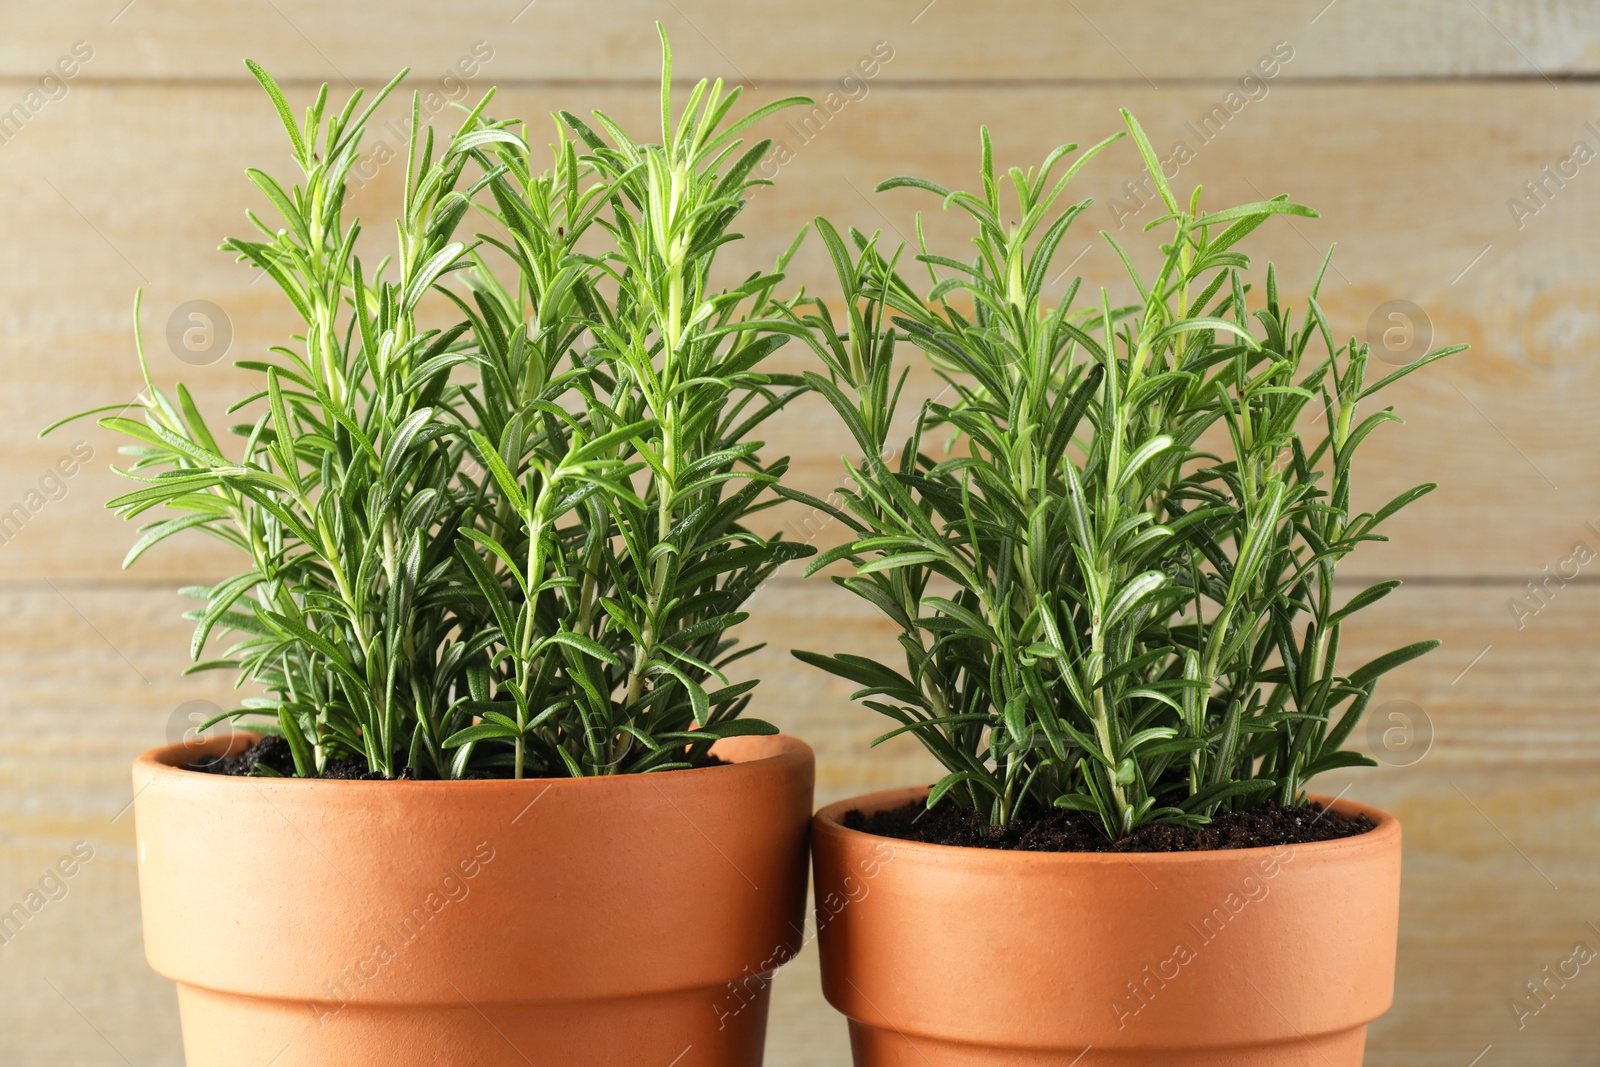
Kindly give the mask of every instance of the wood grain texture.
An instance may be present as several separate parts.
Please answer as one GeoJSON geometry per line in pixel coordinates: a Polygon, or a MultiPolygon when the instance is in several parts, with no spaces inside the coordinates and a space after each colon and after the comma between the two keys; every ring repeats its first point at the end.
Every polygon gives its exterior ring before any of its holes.
{"type": "MultiPolygon", "coordinates": [[[[979,123],[993,125],[999,161],[1027,165],[1061,140],[1095,141],[1116,128],[1116,107],[1133,107],[1163,154],[1187,148],[1177,185],[1203,184],[1213,206],[1289,192],[1324,215],[1260,230],[1257,261],[1276,260],[1288,291],[1304,290],[1327,244],[1340,246],[1322,298],[1340,333],[1366,337],[1375,311],[1394,300],[1422,309],[1436,344],[1469,341],[1474,350],[1394,390],[1407,426],[1386,428],[1368,447],[1364,480],[1370,504],[1422,479],[1442,486],[1348,568],[1352,580],[1395,573],[1416,579],[1346,636],[1351,664],[1422,636],[1443,637],[1441,650],[1389,677],[1360,740],[1384,765],[1322,783],[1396,812],[1407,830],[1397,1006],[1373,1028],[1368,1064],[1387,1067],[1513,1063],[1591,1065],[1600,983],[1591,970],[1531,1001],[1526,992],[1582,943],[1600,942],[1600,668],[1600,571],[1600,426],[1600,259],[1592,250],[1600,187],[1593,163],[1550,178],[1579,142],[1600,150],[1600,6],[1548,0],[1231,0],[1215,2],[827,0],[805,5],[559,0],[365,5],[284,0],[70,0],[42,7],[5,1],[0,53],[0,358],[10,387],[0,394],[0,909],[21,901],[78,841],[94,855],[0,952],[0,1063],[167,1066],[181,1063],[173,992],[143,963],[126,777],[131,756],[184,728],[191,701],[226,702],[220,678],[182,679],[188,631],[173,586],[227,573],[233,561],[200,545],[157,552],[129,574],[117,569],[132,532],[99,505],[121,485],[107,471],[116,442],[88,426],[36,441],[41,424],[84,405],[130,399],[140,384],[129,338],[133,288],[146,287],[145,334],[160,381],[188,380],[206,411],[218,413],[242,382],[226,361],[194,368],[175,358],[165,338],[169,317],[186,300],[214,301],[233,326],[232,359],[281,343],[294,326],[267,285],[214,249],[259,201],[242,176],[247,165],[284,173],[283,135],[240,58],[259,58],[303,101],[318,82],[378,84],[407,64],[419,90],[461,96],[445,73],[480,40],[488,51],[468,89],[504,84],[497,110],[537,117],[555,107],[601,108],[641,128],[653,118],[657,16],[672,34],[681,78],[718,74],[751,85],[754,98],[809,92],[826,110],[767,124],[790,158],[750,208],[727,277],[764,267],[814,213],[903,239],[924,203],[911,193],[872,194],[878,180],[907,171],[962,185],[974,180],[979,123]],[[1237,81],[1281,40],[1294,54],[1258,87],[1237,81]],[[39,81],[79,40],[94,52],[62,86],[39,81]],[[870,77],[840,85],[879,41],[893,53],[870,77]]],[[[770,644],[746,665],[765,679],[759,710],[817,748],[819,801],[933,777],[931,760],[907,738],[867,751],[886,722],[850,703],[849,686],[794,662],[790,647],[895,654],[891,633],[852,596],[786,572],[756,595],[748,638],[770,644]]],[[[1098,198],[1063,248],[1087,284],[1129,294],[1099,229],[1131,243],[1149,217],[1133,152],[1120,144],[1081,175],[1080,194],[1098,198]]],[[[813,945],[776,980],[769,1065],[835,1067],[849,1057],[844,1024],[821,999],[813,945]]],[[[772,425],[771,441],[794,455],[795,484],[821,493],[835,484],[846,440],[822,405],[807,401],[772,425]]],[[[354,199],[374,246],[388,241],[400,174],[382,167],[354,199]]],[[[797,508],[773,517],[795,536],[829,545],[839,532],[797,508]]],[[[794,281],[826,287],[826,259],[814,243],[795,262],[794,281]]],[[[960,235],[952,217],[931,210],[926,225],[940,239],[960,235]]],[[[397,108],[381,116],[372,137],[397,146],[397,108]]],[[[940,385],[921,374],[910,389],[931,396],[940,385]]]]}
{"type": "Polygon", "coordinates": [[[1199,5],[1173,0],[1133,3],[1103,0],[1038,5],[1024,0],[825,0],[800,6],[764,0],[731,8],[720,0],[609,0],[471,0],[446,5],[403,0],[374,7],[357,3],[278,0],[266,7],[248,0],[67,0],[27,14],[0,45],[0,76],[35,79],[75,40],[87,40],[98,52],[83,74],[86,78],[242,79],[241,55],[250,55],[286,79],[382,82],[403,66],[437,79],[479,39],[495,48],[494,77],[501,81],[654,82],[657,44],[652,23],[659,18],[671,35],[684,75],[714,74],[755,83],[840,78],[875,41],[887,41],[903,54],[886,77],[917,82],[1117,81],[1164,87],[1189,79],[1237,79],[1278,39],[1293,42],[1301,54],[1285,71],[1292,78],[1502,76],[1542,78],[1594,73],[1600,62],[1595,8],[1556,0],[1476,0],[1472,5],[1436,0],[1234,0],[1199,5]]]}

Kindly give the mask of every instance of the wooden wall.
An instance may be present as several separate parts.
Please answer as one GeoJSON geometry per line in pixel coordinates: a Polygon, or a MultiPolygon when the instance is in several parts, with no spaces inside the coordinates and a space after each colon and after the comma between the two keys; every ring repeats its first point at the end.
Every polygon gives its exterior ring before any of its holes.
{"type": "MultiPolygon", "coordinates": [[[[1532,1001],[1525,992],[1585,943],[1600,941],[1600,646],[1600,464],[1600,252],[1600,162],[1562,162],[1600,153],[1600,4],[1546,0],[1231,0],[1227,1],[819,0],[810,4],[548,0],[364,3],[294,0],[5,0],[0,53],[0,514],[20,503],[26,520],[0,533],[0,910],[23,900],[57,859],[83,840],[94,855],[0,954],[0,1062],[16,1065],[180,1064],[174,994],[142,961],[128,802],[128,760],[165,738],[187,701],[223,700],[212,679],[181,679],[188,640],[174,586],[221,573],[227,562],[210,551],[176,547],[119,570],[131,531],[105,512],[114,442],[90,426],[35,439],[42,423],[83,406],[131,399],[139,384],[130,341],[132,290],[145,286],[145,335],[160,379],[184,378],[214,412],[240,383],[226,360],[195,367],[173,357],[166,324],[181,303],[207,299],[226,314],[235,358],[279,340],[291,324],[267,285],[214,249],[258,203],[243,168],[287,172],[283,132],[240,60],[261,60],[302,103],[327,79],[336,97],[411,65],[414,85],[449,93],[448,68],[479,50],[471,91],[501,85],[500,114],[602,108],[643,126],[654,105],[655,17],[673,34],[680,76],[718,75],[748,84],[755,99],[798,91],[822,97],[876,48],[881,62],[805,140],[772,123],[793,156],[752,207],[734,266],[765,265],[812,214],[904,236],[921,200],[870,192],[880,178],[911,171],[951,184],[974,180],[979,123],[992,126],[1000,162],[1030,164],[1059,141],[1094,142],[1117,128],[1117,107],[1133,107],[1163,152],[1180,139],[1194,152],[1175,184],[1203,183],[1212,206],[1288,192],[1323,216],[1266,226],[1256,247],[1302,292],[1328,243],[1339,247],[1322,299],[1343,332],[1365,337],[1374,314],[1399,308],[1438,344],[1467,340],[1473,350],[1393,390],[1407,424],[1382,431],[1364,461],[1371,500],[1423,479],[1442,485],[1350,570],[1411,581],[1349,639],[1353,660],[1429,635],[1445,646],[1387,680],[1368,739],[1386,765],[1325,784],[1396,811],[1407,829],[1398,1001],[1371,1032],[1371,1065],[1595,1064],[1600,975],[1591,967],[1532,1001]],[[1275,76],[1229,100],[1230,88],[1277,48],[1275,76]],[[71,79],[40,81],[77,47],[71,79]],[[1202,140],[1188,124],[1220,113],[1202,140]]],[[[927,778],[930,765],[912,745],[865,751],[881,722],[847,702],[847,689],[793,662],[787,648],[885,648],[886,629],[832,586],[780,576],[757,599],[765,713],[817,747],[820,800],[927,778]]],[[[769,1062],[782,1067],[846,1063],[844,1024],[821,999],[812,949],[778,978],[769,1062]]],[[[1064,245],[1089,283],[1117,285],[1117,264],[1095,231],[1137,243],[1142,213],[1123,188],[1140,168],[1125,142],[1084,172],[1081,192],[1100,198],[1064,245]]],[[[777,426],[806,488],[831,487],[846,441],[814,404],[777,426]]],[[[356,197],[370,220],[393,212],[399,176],[385,168],[356,197]]],[[[825,259],[814,245],[796,263],[802,281],[825,282],[825,259]]],[[[226,900],[196,922],[226,921],[226,900]]]]}

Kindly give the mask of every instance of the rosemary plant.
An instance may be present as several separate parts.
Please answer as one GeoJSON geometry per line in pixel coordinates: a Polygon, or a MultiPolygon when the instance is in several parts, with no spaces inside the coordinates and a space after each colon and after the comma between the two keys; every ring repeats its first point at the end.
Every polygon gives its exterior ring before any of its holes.
{"type": "Polygon", "coordinates": [[[325,85],[299,124],[274,80],[250,63],[286,128],[302,178],[290,188],[254,169],[247,173],[282,217],[277,228],[252,217],[264,240],[231,239],[222,246],[272,277],[306,325],[294,344],[239,363],[263,382],[229,410],[253,409],[239,459],[228,458],[182,384],[172,399],[153,384],[141,344],[143,422],[113,414],[100,422],[131,439],[129,476],[145,484],[108,505],[131,519],[160,506],[179,514],[146,526],[124,565],[169,536],[196,529],[245,553],[249,567],[217,585],[195,589],[194,670],[226,668],[265,693],[220,716],[287,739],[298,776],[316,776],[353,757],[375,777],[582,775],[696,766],[716,738],[774,728],[740,716],[755,682],[731,683],[725,674],[743,601],[776,566],[808,550],[749,532],[743,520],[770,503],[785,460],[764,461],[749,433],[804,386],[756,368],[787,336],[772,295],[782,273],[759,275],[727,293],[712,289],[711,269],[769,143],[744,146],[738,134],[791,99],[727,120],[741,93],[700,83],[675,127],[670,104],[670,53],[663,35],[662,145],[640,145],[602,115],[610,144],[564,113],[550,169],[536,173],[519,122],[489,118],[490,91],[443,146],[423,124],[416,97],[396,254],[373,271],[358,255],[359,222],[343,222],[346,182],[367,118],[400,80],[398,76],[359,115],[360,90],[337,115],[328,112],[325,85]],[[418,308],[431,292],[449,298],[433,307],[460,311],[445,328],[422,326],[418,308]],[[454,235],[475,207],[493,231],[468,244],[454,235]],[[498,248],[518,280],[503,285],[486,256],[498,248]],[[221,634],[235,639],[221,656],[202,658],[221,634]]]}
{"type": "Polygon", "coordinates": [[[592,774],[694,765],[718,737],[775,731],[769,723],[741,717],[756,681],[731,682],[723,669],[761,646],[736,647],[728,631],[745,620],[742,604],[779,565],[812,549],[751,531],[745,520],[780,499],[772,491],[788,459],[764,460],[751,433],[805,387],[798,377],[764,373],[759,367],[788,337],[788,310],[772,297],[794,245],[771,272],[719,292],[711,279],[717,251],[740,236],[729,231],[751,187],[771,183],[751,176],[771,142],[745,146],[739,134],[761,119],[804,98],[783,99],[727,121],[743,90],[701,80],[674,122],[671,98],[671,51],[663,33],[660,144],[641,144],[604,113],[594,113],[605,138],[571,112],[559,113],[555,170],[535,177],[523,146],[501,143],[490,182],[494,217],[507,238],[485,238],[516,266],[516,286],[501,286],[481,259],[472,304],[460,303],[487,357],[511,388],[489,389],[471,440],[499,490],[497,509],[463,532],[461,553],[491,610],[497,651],[492,701],[477,706],[483,721],[451,737],[448,745],[510,744],[519,775],[529,753],[545,773],[592,774]],[[556,366],[571,365],[571,410],[539,398],[556,366]],[[551,453],[544,443],[558,438],[568,449],[551,453]]]}
{"type": "Polygon", "coordinates": [[[1198,825],[1219,811],[1263,803],[1301,804],[1314,774],[1371,761],[1343,747],[1382,674],[1435,646],[1421,640],[1343,674],[1337,660],[1342,624],[1400,584],[1387,580],[1343,599],[1333,583],[1336,564],[1398,510],[1434,488],[1420,485],[1369,514],[1350,507],[1355,450],[1392,412],[1358,410],[1386,385],[1460,348],[1441,349],[1372,382],[1366,346],[1335,343],[1313,286],[1297,327],[1269,265],[1263,294],[1252,290],[1240,241],[1276,214],[1315,214],[1283,198],[1208,213],[1175,198],[1138,123],[1122,114],[1164,202],[1172,233],[1154,277],[1143,277],[1108,234],[1140,298],[1114,309],[1105,294],[1079,308],[1080,279],[1050,308],[1041,295],[1063,237],[1089,200],[1059,206],[1075,172],[1122,133],[1079,154],[1058,179],[1053,172],[1078,146],[1055,149],[1038,169],[996,176],[987,129],[982,135],[982,193],[953,192],[920,178],[893,178],[878,189],[922,189],[971,216],[977,253],[971,261],[919,247],[934,285],[925,300],[910,288],[875,237],[816,222],[835,264],[848,319],[840,325],[819,302],[800,321],[826,372],[806,375],[846,423],[862,454],[837,507],[806,497],[851,527],[851,540],[813,560],[810,571],[848,560],[854,573],[833,580],[877,606],[899,627],[903,669],[847,653],[795,655],[862,686],[856,698],[901,724],[878,740],[912,732],[948,770],[927,797],[975,807],[995,826],[1054,807],[1093,812],[1113,838],[1151,821],[1198,825]],[[925,354],[949,388],[919,409],[896,462],[888,434],[906,376],[894,355],[910,346],[925,354]],[[938,434],[950,444],[936,453],[924,440],[938,434]],[[1007,179],[1016,201],[1001,204],[1007,179]]]}
{"type": "Polygon", "coordinates": [[[465,445],[447,429],[457,422],[463,395],[450,373],[463,359],[464,324],[446,331],[420,327],[417,306],[445,272],[461,264],[464,247],[453,235],[469,204],[457,187],[469,157],[460,151],[418,161],[414,135],[392,281],[365,269],[355,250],[361,224],[343,221],[346,181],[367,119],[400,79],[390,82],[359,115],[359,89],[336,115],[328,112],[325,85],[299,125],[270,75],[251,64],[286,128],[303,181],[288,189],[258,169],[246,172],[282,218],[277,228],[250,214],[263,240],[229,239],[223,247],[272,277],[306,326],[296,345],[237,365],[260,375],[262,384],[229,410],[258,409],[252,420],[231,429],[245,440],[238,460],[229,458],[183,385],[172,399],[153,383],[136,324],[135,339],[145,383],[142,421],[112,414],[100,424],[131,439],[129,476],[144,484],[108,504],[129,519],[161,506],[178,515],[146,525],[123,565],[175,534],[196,530],[240,550],[250,562],[244,571],[215,585],[182,590],[203,603],[192,612],[194,671],[228,667],[267,691],[229,714],[287,738],[299,776],[321,775],[334,760],[356,755],[373,773],[392,778],[409,766],[437,766],[457,683],[468,649],[451,606],[462,598],[451,538],[441,541],[431,532],[456,527],[465,513],[457,481],[465,445]],[[201,660],[214,634],[239,637],[221,657],[201,660]]]}

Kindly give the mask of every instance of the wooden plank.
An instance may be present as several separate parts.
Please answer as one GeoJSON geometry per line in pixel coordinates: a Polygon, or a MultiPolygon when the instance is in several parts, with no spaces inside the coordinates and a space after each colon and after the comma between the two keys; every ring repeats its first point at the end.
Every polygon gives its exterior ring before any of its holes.
{"type": "MultiPolygon", "coordinates": [[[[1384,1067],[1430,1063],[1466,1064],[1490,1042],[1513,1063],[1589,1063],[1600,982],[1577,978],[1519,1032],[1508,1003],[1582,939],[1600,949],[1600,935],[1587,929],[1600,888],[1600,745],[1592,709],[1600,695],[1600,654],[1591,637],[1600,616],[1600,588],[1574,586],[1516,631],[1505,604],[1515,588],[1492,584],[1461,588],[1408,588],[1394,595],[1347,635],[1351,663],[1422,636],[1440,636],[1445,647],[1390,676],[1375,710],[1381,729],[1357,731],[1361,743],[1387,762],[1379,769],[1331,776],[1319,787],[1382,805],[1401,816],[1407,839],[1397,1006],[1374,1030],[1368,1063],[1384,1067]],[[1399,710],[1431,726],[1432,744],[1422,749],[1383,742],[1399,710]]],[[[164,591],[37,585],[0,589],[0,714],[11,727],[0,757],[0,903],[17,901],[76,840],[96,850],[63,899],[42,910],[5,951],[11,961],[0,972],[13,1063],[120,1063],[89,1022],[134,1063],[178,1063],[176,1017],[170,992],[141,960],[130,826],[115,815],[128,802],[127,764],[136,752],[161,741],[184,701],[227,698],[222,678],[180,679],[187,633],[176,598],[164,591]]],[[[773,642],[750,663],[764,678],[758,711],[810,741],[818,753],[819,803],[877,788],[930,780],[934,766],[915,744],[904,739],[868,752],[886,720],[849,702],[849,687],[792,660],[788,647],[846,648],[868,654],[892,653],[892,634],[854,598],[825,584],[775,580],[757,596],[749,637],[773,642]]],[[[844,1028],[817,990],[813,947],[776,981],[770,1063],[784,1067],[843,1063],[844,1028]]]]}
{"type": "Polygon", "coordinates": [[[386,5],[378,18],[364,4],[289,0],[265,6],[240,0],[213,3],[185,0],[74,0],[17,13],[0,51],[0,76],[35,81],[77,40],[96,50],[81,78],[244,79],[240,58],[250,55],[284,78],[381,83],[407,65],[425,82],[438,82],[479,40],[493,50],[488,76],[500,81],[653,81],[657,52],[653,21],[660,19],[673,38],[682,74],[715,74],[749,82],[838,81],[881,41],[895,52],[882,77],[889,81],[1048,82],[1115,81],[1164,88],[1188,79],[1236,80],[1283,40],[1295,50],[1285,78],[1420,77],[1483,75],[1541,78],[1594,73],[1600,60],[1600,22],[1592,5],[1491,0],[1465,6],[1441,0],[1229,0],[1200,8],[1174,0],[1132,5],[1100,0],[1048,6],[1013,0],[979,4],[942,0],[822,0],[803,14],[771,2],[734,9],[716,0],[632,0],[607,5],[604,19],[580,0],[479,0],[442,6],[409,0],[386,5]]]}
{"type": "Polygon", "coordinates": [[[12,741],[0,755],[0,899],[8,910],[42,887],[45,902],[0,950],[6,961],[0,972],[8,1064],[180,1065],[182,1058],[173,988],[145,965],[139,919],[137,878],[128,775],[130,752],[162,742],[181,703],[210,693],[213,683],[183,680],[174,669],[182,656],[169,595],[107,593],[42,586],[1,595],[7,620],[0,626],[0,675],[8,680],[3,715],[12,741]],[[44,883],[60,859],[92,850],[70,878],[44,883]]]}
{"type": "MultiPolygon", "coordinates": [[[[1443,488],[1391,525],[1395,543],[1356,556],[1350,573],[1534,578],[1570,559],[1578,542],[1600,550],[1600,482],[1594,476],[1600,427],[1589,415],[1600,398],[1600,268],[1583,225],[1600,205],[1600,181],[1582,169],[1517,228],[1506,202],[1581,139],[1600,142],[1583,124],[1600,111],[1600,88],[1576,85],[1557,92],[1542,84],[1286,85],[1240,114],[1202,146],[1191,130],[1216,95],[1206,88],[1058,90],[886,88],[837,115],[805,144],[780,120],[768,126],[793,152],[775,187],[758,193],[724,277],[765,267],[815,213],[901,238],[914,232],[913,211],[932,206],[912,193],[870,194],[877,180],[909,169],[948,183],[972,184],[979,122],[992,121],[1001,163],[1034,161],[1062,137],[1095,140],[1115,129],[1117,105],[1134,106],[1163,154],[1182,141],[1197,153],[1175,180],[1205,183],[1208,204],[1240,203],[1287,190],[1324,212],[1321,220],[1276,221],[1258,232],[1258,258],[1278,261],[1286,292],[1305,292],[1328,241],[1340,245],[1322,297],[1339,335],[1383,335],[1382,309],[1397,299],[1426,312],[1435,344],[1469,340],[1474,349],[1392,390],[1409,425],[1382,429],[1365,453],[1364,502],[1371,507],[1424,478],[1443,488]]],[[[261,204],[239,173],[248,164],[284,173],[287,159],[272,112],[254,87],[85,86],[5,146],[0,193],[16,209],[0,241],[0,269],[10,281],[0,351],[12,385],[0,399],[0,514],[24,504],[25,527],[0,546],[0,579],[122,580],[116,567],[132,534],[99,507],[120,486],[105,470],[116,442],[91,427],[37,442],[33,432],[48,419],[92,404],[130,400],[141,385],[129,340],[132,289],[146,286],[145,331],[157,380],[186,379],[216,418],[244,380],[224,362],[194,368],[176,359],[165,334],[178,305],[201,298],[226,309],[236,358],[283,341],[293,325],[266,282],[214,250],[220,236],[245,228],[240,209],[261,204]],[[65,500],[49,500],[40,483],[80,438],[95,452],[88,470],[68,480],[65,500]]],[[[1126,191],[1140,173],[1135,152],[1124,142],[1082,172],[1080,193],[1099,198],[1065,243],[1062,265],[1123,297],[1132,292],[1097,230],[1110,231],[1147,265],[1154,238],[1138,236],[1139,223],[1155,215],[1126,191]]],[[[793,453],[795,485],[823,493],[837,483],[848,441],[826,406],[812,400],[771,425],[772,447],[793,453]]],[[[602,107],[641,128],[651,120],[650,92],[572,87],[505,94],[504,112],[538,115],[555,106],[602,107]]],[[[227,572],[233,561],[192,548],[154,554],[132,580],[174,583],[227,572]]],[[[399,169],[386,166],[356,196],[375,259],[393,238],[382,220],[398,199],[399,169]]],[[[828,291],[826,256],[812,240],[795,263],[795,280],[828,291]]],[[[933,210],[928,232],[959,250],[958,218],[933,210]]],[[[803,513],[789,513],[794,534],[828,540],[803,513]]],[[[913,397],[939,391],[926,373],[913,381],[913,397]]],[[[373,142],[393,139],[388,112],[373,130],[373,142]]],[[[806,354],[793,345],[782,359],[803,366],[806,354]]]]}

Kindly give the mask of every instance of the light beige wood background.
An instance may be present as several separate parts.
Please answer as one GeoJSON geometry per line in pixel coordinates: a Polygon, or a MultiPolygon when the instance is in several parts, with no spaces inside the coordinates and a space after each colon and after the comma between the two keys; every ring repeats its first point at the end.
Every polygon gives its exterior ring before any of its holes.
{"type": "MultiPolygon", "coordinates": [[[[1203,183],[1213,206],[1289,192],[1324,215],[1262,229],[1257,251],[1303,291],[1324,247],[1340,246],[1322,299],[1342,332],[1364,336],[1374,308],[1398,299],[1424,310],[1437,344],[1466,340],[1474,350],[1393,391],[1408,424],[1381,432],[1364,461],[1371,501],[1423,479],[1443,486],[1350,570],[1412,580],[1348,639],[1352,662],[1427,635],[1445,646],[1387,681],[1369,740],[1386,766],[1324,784],[1397,812],[1407,833],[1397,1005],[1371,1032],[1371,1065],[1595,1064],[1600,972],[1526,996],[1582,942],[1600,947],[1600,659],[1599,563],[1600,254],[1595,251],[1600,162],[1584,166],[1519,225],[1507,202],[1583,143],[1600,150],[1600,11],[1595,4],[1490,0],[1240,0],[1221,2],[826,0],[804,5],[689,0],[336,3],[296,0],[75,0],[43,6],[6,0],[0,48],[0,111],[22,103],[27,121],[0,127],[0,361],[0,509],[40,504],[0,550],[0,910],[20,901],[78,840],[94,857],[0,954],[0,1064],[180,1064],[174,995],[142,960],[125,768],[133,754],[163,740],[185,701],[226,699],[209,679],[181,679],[188,638],[175,585],[220,574],[228,561],[205,549],[159,551],[130,573],[117,568],[131,532],[99,506],[115,488],[109,435],[75,427],[39,442],[41,424],[81,406],[130,399],[139,384],[129,337],[132,290],[146,287],[145,332],[161,380],[186,379],[208,410],[218,411],[241,381],[226,363],[190,368],[171,356],[163,336],[174,307],[193,298],[216,302],[231,320],[235,358],[281,339],[291,323],[266,286],[214,249],[259,201],[242,176],[246,165],[287,173],[282,131],[240,60],[259,59],[304,103],[319,84],[376,86],[405,64],[425,89],[480,40],[494,52],[471,87],[501,86],[500,114],[600,107],[641,126],[652,117],[656,17],[669,27],[684,79],[717,74],[749,85],[755,99],[797,91],[822,96],[880,41],[894,56],[807,144],[771,123],[795,155],[750,209],[732,267],[764,265],[812,214],[904,236],[921,200],[869,192],[880,178],[911,171],[954,184],[973,180],[979,123],[992,125],[1000,161],[1028,165],[1059,141],[1094,142],[1117,127],[1116,107],[1132,106],[1162,148],[1181,138],[1198,150],[1177,184],[1203,183]],[[1202,148],[1188,131],[1279,40],[1294,58],[1202,148]],[[29,98],[46,71],[81,40],[94,54],[64,88],[29,98]],[[95,458],[59,492],[28,496],[80,439],[95,458]],[[1517,1020],[1510,1003],[1519,996],[1539,1013],[1517,1020]]],[[[928,778],[929,763],[912,744],[866,752],[881,723],[847,701],[847,689],[791,661],[788,647],[891,649],[885,628],[832,586],[781,575],[757,596],[753,636],[773,642],[755,666],[767,677],[761,711],[817,747],[820,800],[928,778]]],[[[844,1027],[818,993],[813,948],[778,977],[769,1062],[784,1067],[847,1063],[844,1027]]],[[[1140,169],[1124,143],[1084,172],[1081,193],[1100,198],[1064,247],[1090,283],[1116,285],[1117,266],[1095,231],[1132,241],[1148,209],[1119,231],[1109,202],[1140,169]]],[[[805,488],[827,490],[846,442],[816,404],[774,426],[805,488]]],[[[369,220],[393,213],[399,175],[387,167],[356,198],[369,220]]],[[[825,283],[824,259],[812,245],[795,265],[801,281],[825,283]]],[[[226,900],[195,922],[225,922],[226,900]]]]}

